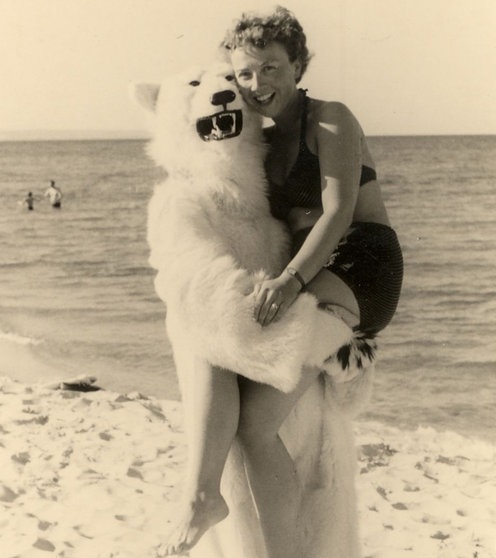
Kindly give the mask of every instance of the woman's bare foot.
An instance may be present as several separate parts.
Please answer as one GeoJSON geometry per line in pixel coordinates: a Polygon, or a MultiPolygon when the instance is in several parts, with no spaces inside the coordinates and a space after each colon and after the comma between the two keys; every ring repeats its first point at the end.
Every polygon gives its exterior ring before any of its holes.
{"type": "Polygon", "coordinates": [[[207,530],[227,517],[229,511],[225,500],[219,495],[214,498],[208,498],[203,494],[193,501],[189,502],[183,509],[180,519],[172,530],[167,538],[167,542],[160,545],[156,550],[155,558],[161,558],[183,554],[193,548],[207,530]]]}

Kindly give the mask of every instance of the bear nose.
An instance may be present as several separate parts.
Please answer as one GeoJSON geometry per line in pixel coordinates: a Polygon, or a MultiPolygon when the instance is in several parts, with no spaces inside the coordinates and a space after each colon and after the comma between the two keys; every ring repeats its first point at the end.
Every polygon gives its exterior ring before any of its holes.
{"type": "Polygon", "coordinates": [[[216,106],[221,105],[225,106],[229,103],[235,100],[236,95],[233,91],[229,90],[223,90],[225,91],[216,92],[211,98],[211,103],[216,106]]]}

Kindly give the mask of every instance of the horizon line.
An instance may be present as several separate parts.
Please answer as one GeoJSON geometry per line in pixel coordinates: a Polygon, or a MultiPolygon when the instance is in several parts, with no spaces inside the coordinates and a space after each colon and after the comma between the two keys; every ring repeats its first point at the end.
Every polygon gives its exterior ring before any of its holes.
{"type": "MultiPolygon", "coordinates": [[[[42,130],[8,130],[0,131],[0,142],[19,141],[75,141],[92,140],[96,141],[101,140],[147,140],[151,139],[151,134],[143,130],[130,129],[128,130],[100,130],[96,129],[92,130],[66,130],[54,129],[52,130],[44,129],[42,130]]],[[[423,133],[378,133],[366,134],[367,137],[437,137],[460,136],[494,136],[496,133],[451,133],[425,132],[423,133]]]]}
{"type": "Polygon", "coordinates": [[[125,139],[147,139],[151,137],[146,131],[140,130],[117,130],[113,129],[101,130],[96,129],[90,130],[66,129],[41,129],[39,130],[6,130],[0,131],[0,141],[55,141],[72,140],[125,139]]]}

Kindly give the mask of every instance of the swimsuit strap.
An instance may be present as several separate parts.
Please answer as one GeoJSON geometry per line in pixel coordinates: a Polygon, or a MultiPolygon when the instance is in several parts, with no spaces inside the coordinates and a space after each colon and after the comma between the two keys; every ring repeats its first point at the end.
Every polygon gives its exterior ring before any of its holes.
{"type": "Polygon", "coordinates": [[[301,117],[300,132],[300,146],[306,146],[306,140],[307,116],[309,100],[307,96],[307,89],[300,88],[299,90],[303,95],[303,108],[301,117]]]}
{"type": "MultiPolygon", "coordinates": [[[[303,151],[304,156],[308,155],[318,161],[318,156],[312,153],[309,149],[306,143],[306,135],[309,99],[307,95],[307,89],[300,88],[299,91],[303,96],[303,108],[301,117],[300,132],[300,136],[299,140],[300,146],[298,158],[299,158],[303,151]]],[[[361,186],[371,181],[377,180],[377,174],[375,169],[366,165],[362,165],[359,185],[361,186]]]]}

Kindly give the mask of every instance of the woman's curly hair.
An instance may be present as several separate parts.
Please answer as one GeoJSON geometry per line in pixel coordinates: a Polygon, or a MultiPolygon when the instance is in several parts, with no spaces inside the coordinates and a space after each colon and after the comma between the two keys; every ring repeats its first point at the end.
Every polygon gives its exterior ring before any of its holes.
{"type": "Polygon", "coordinates": [[[236,21],[232,29],[228,30],[220,46],[229,51],[232,51],[247,44],[263,49],[271,42],[278,42],[284,47],[291,62],[299,61],[301,65],[301,71],[298,81],[300,81],[308,66],[311,56],[306,45],[306,37],[302,27],[292,12],[281,6],[277,6],[273,12],[267,15],[263,15],[251,12],[242,14],[240,19],[236,21]]]}

